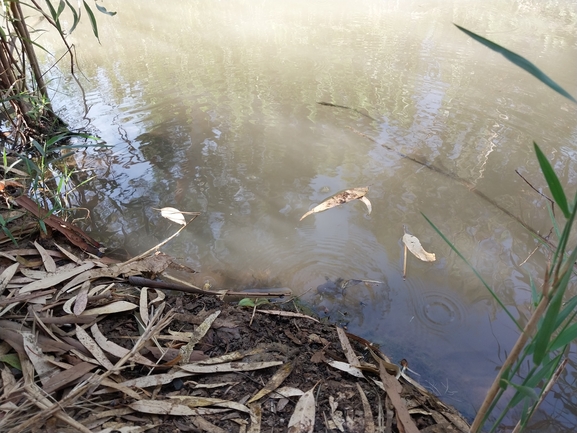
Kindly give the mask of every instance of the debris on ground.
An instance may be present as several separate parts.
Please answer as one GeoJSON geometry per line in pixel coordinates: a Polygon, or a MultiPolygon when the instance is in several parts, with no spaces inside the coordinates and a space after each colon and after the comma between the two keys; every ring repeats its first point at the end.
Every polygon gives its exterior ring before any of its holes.
{"type": "MultiPolygon", "coordinates": [[[[70,233],[80,236],[77,230],[65,225],[62,240],[48,239],[20,242],[28,248],[16,248],[4,242],[0,256],[0,431],[8,433],[45,432],[261,432],[427,432],[468,432],[467,422],[454,410],[440,401],[410,377],[405,363],[392,363],[377,346],[334,325],[304,314],[297,300],[282,291],[279,303],[261,302],[262,293],[248,294],[261,297],[239,305],[229,302],[231,291],[182,290],[182,284],[162,283],[157,279],[175,261],[161,252],[121,262],[74,249],[70,233]]],[[[81,246],[98,247],[83,235],[81,246]]]]}

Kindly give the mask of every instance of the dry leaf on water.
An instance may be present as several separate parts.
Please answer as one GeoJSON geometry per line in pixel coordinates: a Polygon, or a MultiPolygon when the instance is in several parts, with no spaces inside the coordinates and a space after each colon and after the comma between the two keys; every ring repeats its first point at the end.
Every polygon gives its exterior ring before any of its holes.
{"type": "Polygon", "coordinates": [[[289,428],[288,433],[312,433],[314,429],[316,402],[314,396],[314,390],[317,385],[316,385],[301,396],[289,421],[288,426],[289,428]]]}
{"type": "Polygon", "coordinates": [[[436,260],[435,254],[426,252],[423,248],[418,238],[412,235],[405,233],[402,239],[404,243],[412,254],[413,254],[422,261],[431,262],[436,260]]]}
{"type": "Polygon", "coordinates": [[[171,207],[166,207],[159,209],[161,212],[161,216],[174,222],[183,225],[187,224],[186,223],[186,221],[182,213],[178,209],[171,207]]]}
{"type": "Polygon", "coordinates": [[[370,187],[360,187],[346,190],[338,193],[327,199],[303,215],[300,219],[301,222],[306,217],[311,214],[321,212],[356,199],[363,201],[368,209],[368,213],[371,214],[372,207],[369,200],[365,197],[370,187]]]}

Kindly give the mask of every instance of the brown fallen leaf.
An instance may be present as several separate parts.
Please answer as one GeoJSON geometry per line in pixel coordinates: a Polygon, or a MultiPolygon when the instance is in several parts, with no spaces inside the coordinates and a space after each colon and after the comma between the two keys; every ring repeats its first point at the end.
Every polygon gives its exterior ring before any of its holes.
{"type": "Polygon", "coordinates": [[[402,401],[400,394],[402,391],[402,386],[398,380],[387,372],[384,361],[380,361],[380,377],[385,390],[396,412],[397,424],[401,424],[404,429],[405,433],[420,433],[414,422],[411,418],[403,399],[402,401]]]}
{"type": "Polygon", "coordinates": [[[345,331],[341,328],[337,326],[336,328],[339,339],[347,360],[350,365],[354,367],[360,367],[360,363],[353,349],[347,336],[345,331]]]}
{"type": "MultiPolygon", "coordinates": [[[[102,333],[99,328],[97,324],[93,324],[90,329],[96,343],[105,351],[119,358],[123,358],[130,351],[127,349],[107,339],[102,333]]],[[[137,363],[151,367],[156,367],[156,364],[138,353],[135,353],[130,359],[137,363]]]]}
{"type": "Polygon", "coordinates": [[[303,394],[298,401],[288,424],[289,429],[288,433],[312,433],[314,429],[316,404],[314,394],[314,390],[318,384],[318,382],[315,386],[303,394]]]}
{"type": "Polygon", "coordinates": [[[72,270],[67,270],[60,272],[57,271],[55,274],[41,280],[35,281],[21,288],[19,292],[21,294],[43,289],[48,288],[67,280],[95,266],[94,262],[88,262],[72,270]]]}
{"type": "Polygon", "coordinates": [[[180,363],[185,364],[189,362],[191,354],[195,346],[204,336],[221,312],[222,311],[218,310],[205,319],[192,333],[190,340],[186,345],[180,348],[180,353],[182,357],[180,363]]]}
{"type": "MultiPolygon", "coordinates": [[[[321,212],[356,199],[360,199],[364,197],[367,193],[369,191],[369,187],[360,187],[346,190],[338,193],[325,200],[320,204],[315,207],[311,210],[304,214],[300,219],[301,221],[306,217],[311,214],[321,212]]],[[[370,202],[366,199],[362,201],[367,205],[370,215],[371,209],[370,202]]]]}
{"type": "Polygon", "coordinates": [[[375,433],[375,425],[370,405],[368,400],[360,384],[357,381],[356,385],[360,395],[364,413],[364,429],[365,433],[375,433]]]}
{"type": "Polygon", "coordinates": [[[294,364],[292,362],[288,362],[281,367],[280,367],[265,386],[247,402],[249,404],[258,400],[278,388],[282,383],[290,374],[294,368],[294,364]]]}
{"type": "Polygon", "coordinates": [[[404,243],[411,253],[421,260],[428,262],[436,261],[436,257],[434,253],[429,253],[424,250],[418,238],[412,235],[405,233],[402,239],[404,243]]]}
{"type": "Polygon", "coordinates": [[[282,361],[265,361],[261,362],[239,362],[211,365],[205,365],[191,364],[181,365],[179,369],[192,373],[213,373],[230,372],[249,371],[268,368],[282,364],[282,361]]]}
{"type": "Polygon", "coordinates": [[[0,276],[0,295],[1,295],[6,287],[17,271],[20,264],[18,263],[14,263],[5,269],[0,276]]]}
{"type": "Polygon", "coordinates": [[[52,273],[56,272],[56,265],[53,258],[48,254],[45,248],[44,248],[35,241],[34,245],[38,251],[42,259],[44,266],[45,270],[50,273],[52,273]]]}
{"type": "Polygon", "coordinates": [[[229,411],[231,409],[195,408],[191,408],[183,404],[179,404],[178,402],[169,400],[139,400],[128,405],[130,408],[136,411],[146,413],[179,416],[193,416],[218,413],[229,411]]]}
{"type": "Polygon", "coordinates": [[[113,370],[114,366],[102,350],[93,339],[83,328],[76,324],[76,335],[78,339],[86,349],[90,352],[99,363],[108,370],[113,370]]]}
{"type": "Polygon", "coordinates": [[[38,345],[33,333],[29,331],[22,331],[23,343],[24,349],[33,366],[35,371],[39,378],[42,384],[46,384],[49,379],[61,370],[48,362],[44,353],[38,345]]]}
{"type": "Polygon", "coordinates": [[[97,307],[90,309],[84,311],[81,315],[94,315],[109,314],[128,311],[138,308],[135,304],[125,301],[117,301],[101,307],[97,307]]]}
{"type": "Polygon", "coordinates": [[[43,386],[43,390],[46,394],[50,394],[56,391],[68,386],[95,368],[97,368],[97,365],[86,362],[80,362],[80,363],[51,377],[43,386]]]}

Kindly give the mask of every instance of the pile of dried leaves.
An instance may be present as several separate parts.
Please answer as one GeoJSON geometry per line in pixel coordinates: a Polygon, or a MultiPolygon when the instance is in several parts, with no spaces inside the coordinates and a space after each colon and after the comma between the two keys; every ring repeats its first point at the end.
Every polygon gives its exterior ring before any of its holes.
{"type": "MultiPolygon", "coordinates": [[[[61,432],[174,432],[183,431],[202,432],[468,432],[467,422],[407,376],[403,368],[391,363],[379,349],[367,341],[299,312],[292,301],[272,305],[269,310],[243,308],[219,299],[228,293],[186,293],[163,290],[153,281],[148,287],[126,284],[144,281],[133,276],[158,277],[173,261],[163,254],[154,254],[120,263],[70,250],[51,241],[25,248],[0,251],[0,431],[10,433],[34,431],[61,432]]],[[[64,229],[77,232],[68,225],[64,229]]]]}

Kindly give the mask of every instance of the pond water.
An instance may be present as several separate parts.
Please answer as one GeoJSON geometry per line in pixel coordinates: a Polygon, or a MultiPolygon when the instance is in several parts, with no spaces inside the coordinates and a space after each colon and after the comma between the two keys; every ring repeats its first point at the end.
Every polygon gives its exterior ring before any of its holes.
{"type": "MultiPolygon", "coordinates": [[[[424,220],[423,213],[447,236],[493,288],[516,318],[526,316],[530,297],[529,275],[540,281],[548,254],[520,223],[469,189],[471,185],[538,232],[546,234],[550,228],[547,203],[516,171],[537,189],[547,191],[532,149],[534,139],[552,161],[570,192],[577,188],[577,107],[498,55],[462,34],[452,23],[469,28],[529,58],[572,94],[577,96],[577,5],[570,1],[315,1],[234,1],[148,2],[121,0],[102,3],[117,16],[97,14],[101,46],[86,23],[73,33],[85,99],[61,62],[63,77],[51,81],[55,105],[72,125],[93,131],[113,147],[106,150],[90,149],[78,154],[75,161],[83,177],[97,176],[75,194],[78,204],[91,210],[88,228],[110,247],[139,254],[174,233],[178,226],[162,218],[156,208],[169,206],[202,214],[162,250],[198,271],[197,285],[207,281],[217,288],[288,287],[318,311],[377,344],[394,359],[407,358],[421,382],[471,417],[517,336],[516,329],[468,267],[424,220]],[[368,185],[372,214],[359,200],[298,220],[312,207],[340,190],[368,185]],[[403,276],[403,227],[438,257],[430,264],[408,256],[406,280],[403,276]],[[446,176],[417,163],[415,159],[450,175],[446,176]],[[351,108],[330,107],[320,101],[351,108]]],[[[568,368],[534,420],[534,431],[572,431],[575,426],[575,349],[568,368]]],[[[46,44],[56,52],[63,52],[55,40],[46,44]]]]}

